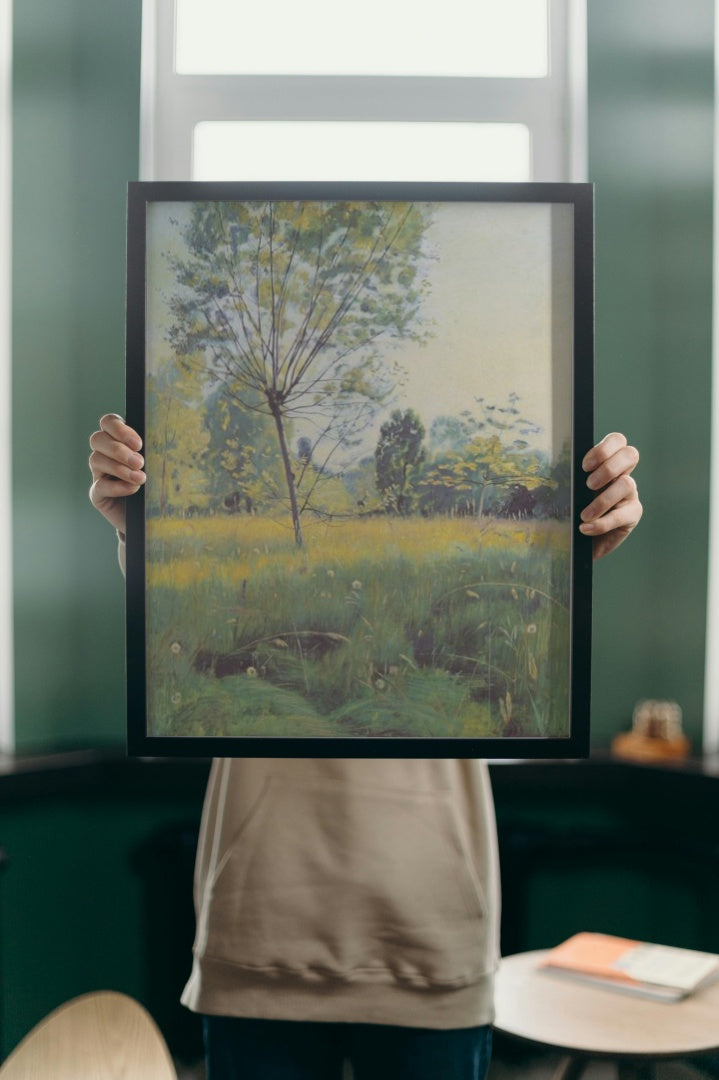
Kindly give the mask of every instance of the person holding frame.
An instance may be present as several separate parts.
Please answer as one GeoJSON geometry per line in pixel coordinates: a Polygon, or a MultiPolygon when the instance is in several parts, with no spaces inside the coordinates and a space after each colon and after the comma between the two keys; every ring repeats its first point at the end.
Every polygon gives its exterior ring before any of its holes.
{"type": "MultiPolygon", "coordinates": [[[[355,1080],[483,1080],[490,1062],[493,982],[498,956],[500,902],[496,830],[491,790],[485,763],[477,760],[232,758],[213,761],[204,807],[195,873],[196,934],[193,969],[183,995],[184,1004],[203,1015],[208,1080],[341,1080],[344,1060],[351,1061],[355,1080]]],[[[623,435],[612,432],[587,452],[582,464],[592,498],[581,513],[580,531],[592,540],[595,560],[619,547],[643,515],[633,473],[640,456],[623,435]]],[[[146,479],[141,437],[116,414],[106,414],[90,439],[91,503],[118,532],[120,564],[124,566],[125,499],[140,490],[146,479]]]]}

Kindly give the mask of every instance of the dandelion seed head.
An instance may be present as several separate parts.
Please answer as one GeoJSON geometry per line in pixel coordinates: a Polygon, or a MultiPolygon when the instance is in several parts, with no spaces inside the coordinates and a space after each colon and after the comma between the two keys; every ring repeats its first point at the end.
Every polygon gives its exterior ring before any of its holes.
{"type": "Polygon", "coordinates": [[[247,677],[252,678],[256,678],[258,674],[257,669],[253,666],[249,666],[246,670],[247,677]]]}
{"type": "Polygon", "coordinates": [[[361,589],[362,587],[362,583],[361,581],[356,579],[352,582],[351,587],[353,590],[357,591],[361,589]]]}
{"type": "Polygon", "coordinates": [[[174,654],[179,654],[182,650],[182,645],[177,641],[173,641],[170,646],[170,651],[174,654]]]}
{"type": "Polygon", "coordinates": [[[532,623],[526,626],[526,633],[533,634],[537,632],[537,628],[536,624],[532,623]]]}

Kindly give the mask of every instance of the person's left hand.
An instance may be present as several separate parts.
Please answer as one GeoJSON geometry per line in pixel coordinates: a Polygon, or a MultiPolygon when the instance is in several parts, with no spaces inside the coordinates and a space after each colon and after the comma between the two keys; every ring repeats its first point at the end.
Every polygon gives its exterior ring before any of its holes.
{"type": "Polygon", "coordinates": [[[631,475],[639,460],[639,453],[635,447],[629,445],[624,435],[615,432],[606,436],[586,454],[582,462],[582,468],[589,474],[586,483],[591,492],[596,493],[595,497],[580,514],[582,523],[579,527],[583,534],[593,539],[593,559],[599,559],[612,551],[624,541],[641,519],[643,508],[638,496],[637,484],[631,475]]]}

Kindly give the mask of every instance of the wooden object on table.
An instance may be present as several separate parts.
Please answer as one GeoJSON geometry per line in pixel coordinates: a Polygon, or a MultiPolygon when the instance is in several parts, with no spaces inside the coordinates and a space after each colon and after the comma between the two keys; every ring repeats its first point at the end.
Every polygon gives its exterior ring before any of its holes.
{"type": "Polygon", "coordinates": [[[32,1029],[0,1067],[0,1080],[177,1080],[176,1070],[160,1030],[147,1012],[140,1004],[124,994],[108,991],[102,991],[81,996],[59,1007],[32,1029]]]}
{"type": "Polygon", "coordinates": [[[679,705],[672,701],[645,700],[638,703],[634,709],[631,730],[617,735],[612,739],[611,750],[615,757],[641,761],[679,760],[688,757],[692,745],[682,729],[682,713],[679,705]]]}
{"type": "Polygon", "coordinates": [[[542,950],[508,956],[502,960],[497,977],[495,997],[496,1009],[495,1029],[501,1033],[565,1053],[555,1077],[578,1077],[592,1058],[612,1058],[625,1073],[630,1065],[645,1073],[654,1059],[686,1057],[719,1049],[719,981],[679,1001],[663,1002],[617,993],[612,990],[564,979],[549,973],[540,966],[550,950],[542,950]]]}

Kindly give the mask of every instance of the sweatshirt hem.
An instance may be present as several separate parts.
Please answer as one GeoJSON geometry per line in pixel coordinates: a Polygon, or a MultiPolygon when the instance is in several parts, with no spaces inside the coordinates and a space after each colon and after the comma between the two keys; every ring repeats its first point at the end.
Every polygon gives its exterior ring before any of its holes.
{"type": "Polygon", "coordinates": [[[311,982],[281,974],[272,979],[266,974],[258,975],[222,962],[206,958],[200,963],[196,961],[189,981],[182,996],[182,1003],[194,1012],[213,1015],[312,1022],[348,1022],[449,1030],[493,1023],[493,1002],[494,971],[487,972],[469,985],[458,987],[430,987],[421,989],[392,980],[351,982],[340,980],[311,982]]]}

